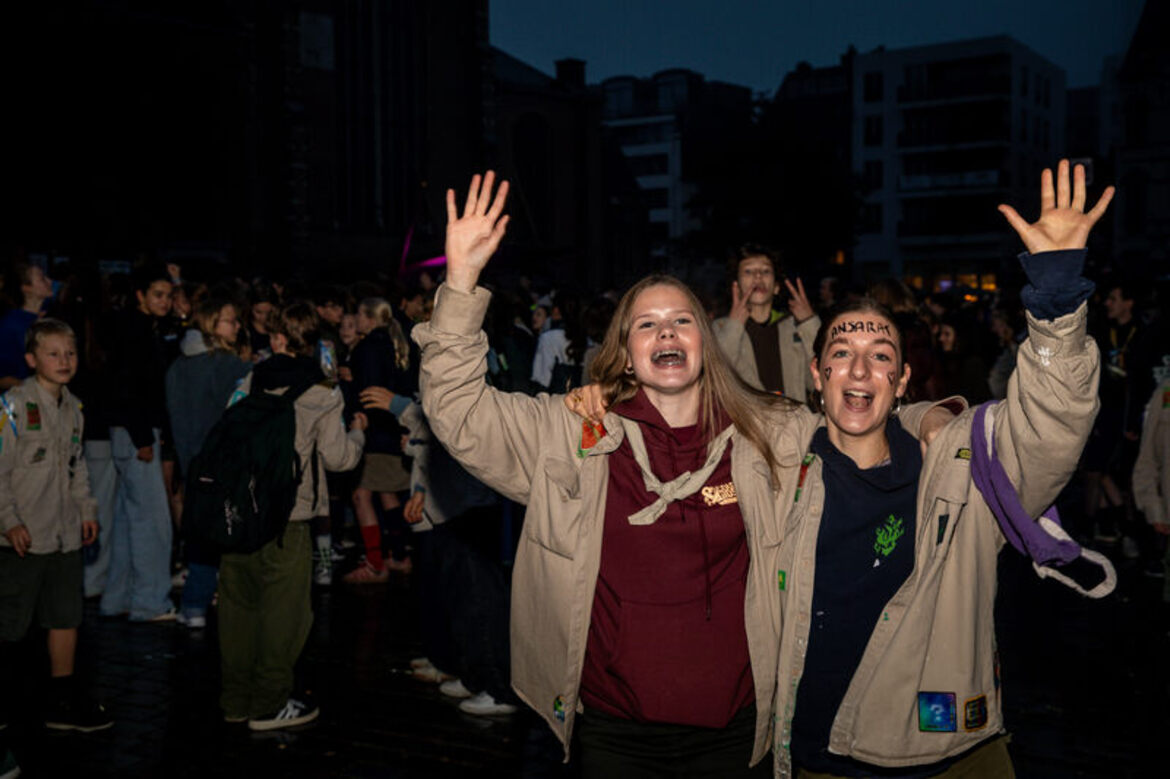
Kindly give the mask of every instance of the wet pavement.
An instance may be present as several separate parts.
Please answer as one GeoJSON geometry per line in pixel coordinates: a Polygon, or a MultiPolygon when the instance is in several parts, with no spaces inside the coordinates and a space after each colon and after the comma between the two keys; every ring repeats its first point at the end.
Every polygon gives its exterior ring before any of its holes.
{"type": "MultiPolygon", "coordinates": [[[[28,673],[6,672],[2,692],[21,704],[9,733],[27,777],[197,777],[201,776],[348,777],[572,777],[573,768],[561,766],[559,747],[545,726],[530,713],[486,719],[462,715],[455,702],[406,674],[410,658],[419,655],[409,578],[398,578],[388,585],[360,588],[339,585],[314,594],[316,620],[303,661],[303,679],[323,709],[320,720],[295,732],[252,734],[244,726],[224,724],[217,705],[218,666],[214,626],[196,632],[175,624],[148,625],[98,618],[95,604],[87,604],[78,662],[94,693],[117,719],[112,730],[85,735],[52,733],[37,727],[37,703],[44,688],[40,641],[25,641],[18,664],[28,673]]],[[[1159,598],[1161,581],[1145,578],[1137,568],[1123,568],[1120,591],[1100,602],[1086,601],[1052,582],[1039,580],[1022,558],[1007,549],[1000,565],[999,633],[1005,710],[1019,777],[1120,777],[1168,774],[1162,750],[1170,739],[1168,696],[1170,645],[1159,598]]]]}

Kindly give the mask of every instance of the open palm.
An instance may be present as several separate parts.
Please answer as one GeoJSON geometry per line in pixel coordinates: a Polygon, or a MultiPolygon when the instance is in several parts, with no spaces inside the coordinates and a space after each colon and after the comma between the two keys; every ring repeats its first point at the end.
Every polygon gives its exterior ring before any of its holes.
{"type": "Polygon", "coordinates": [[[497,249],[505,233],[509,217],[501,216],[506,200],[509,186],[507,181],[501,182],[493,200],[492,193],[495,177],[494,171],[489,171],[482,177],[478,174],[473,176],[462,215],[458,215],[454,190],[448,189],[446,195],[447,217],[446,239],[447,285],[466,292],[473,292],[481,272],[497,249]]]}
{"type": "Polygon", "coordinates": [[[1084,211],[1086,200],[1085,172],[1082,165],[1075,166],[1070,187],[1070,162],[1066,158],[1059,163],[1055,185],[1051,169],[1044,169],[1041,178],[1041,212],[1038,221],[1030,224],[1011,206],[1001,204],[998,208],[1018,234],[1029,252],[1033,254],[1048,251],[1084,248],[1092,228],[1105,212],[1115,192],[1114,187],[1107,187],[1094,207],[1088,212],[1084,211]]]}

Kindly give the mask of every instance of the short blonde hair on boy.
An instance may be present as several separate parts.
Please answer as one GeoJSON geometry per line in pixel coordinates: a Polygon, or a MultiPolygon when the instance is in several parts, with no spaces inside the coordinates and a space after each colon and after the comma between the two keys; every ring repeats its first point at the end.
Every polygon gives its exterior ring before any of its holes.
{"type": "Polygon", "coordinates": [[[61,320],[53,318],[44,318],[36,321],[30,326],[25,336],[25,350],[27,354],[33,354],[44,338],[56,335],[66,336],[76,341],[76,334],[70,325],[61,320]]]}

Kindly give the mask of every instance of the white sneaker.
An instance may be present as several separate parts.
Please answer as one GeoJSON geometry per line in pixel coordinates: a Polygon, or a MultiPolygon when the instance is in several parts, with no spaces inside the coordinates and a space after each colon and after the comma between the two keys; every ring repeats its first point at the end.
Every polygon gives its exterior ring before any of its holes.
{"type": "Polygon", "coordinates": [[[325,587],[331,586],[333,574],[331,558],[321,558],[316,561],[314,565],[313,581],[315,585],[325,587]]]}
{"type": "Polygon", "coordinates": [[[473,694],[464,686],[460,679],[457,678],[440,684],[439,689],[442,694],[452,698],[461,699],[471,698],[473,694]]]}
{"type": "Polygon", "coordinates": [[[415,668],[410,671],[411,676],[415,679],[425,683],[440,684],[457,679],[452,675],[446,673],[431,664],[430,666],[415,668]]]}
{"type": "Polygon", "coordinates": [[[182,589],[185,585],[190,570],[186,567],[183,567],[172,576],[171,584],[173,589],[182,589]]]}
{"type": "Polygon", "coordinates": [[[472,697],[459,703],[459,709],[465,713],[480,716],[506,715],[516,713],[517,707],[513,705],[496,701],[491,695],[484,691],[472,697]]]}
{"type": "Polygon", "coordinates": [[[315,720],[320,714],[319,707],[293,698],[289,698],[283,708],[275,714],[269,717],[249,719],[248,724],[249,729],[253,731],[266,731],[298,726],[315,720]]]}
{"type": "Polygon", "coordinates": [[[201,629],[206,627],[206,615],[186,615],[180,611],[176,617],[176,621],[180,624],[192,629],[201,629]]]}

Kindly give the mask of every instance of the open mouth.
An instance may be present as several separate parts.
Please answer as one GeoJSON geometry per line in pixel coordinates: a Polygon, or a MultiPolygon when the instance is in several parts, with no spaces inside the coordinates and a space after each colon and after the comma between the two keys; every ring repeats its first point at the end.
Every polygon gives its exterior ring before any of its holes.
{"type": "Polygon", "coordinates": [[[668,367],[681,366],[685,364],[686,356],[683,351],[675,349],[667,349],[654,352],[651,356],[652,363],[658,366],[668,367]]]}
{"type": "Polygon", "coordinates": [[[848,389],[844,391],[844,397],[845,405],[852,410],[863,411],[869,409],[872,404],[873,398],[873,394],[862,390],[852,389],[848,389]]]}

